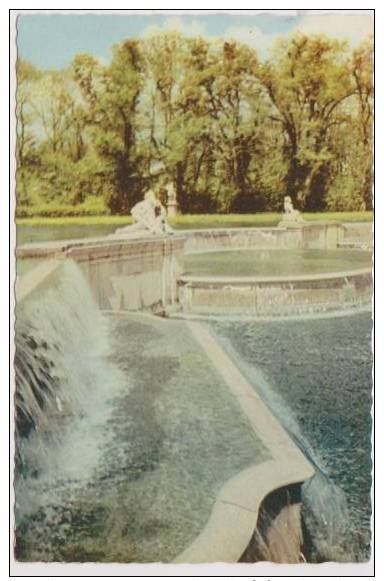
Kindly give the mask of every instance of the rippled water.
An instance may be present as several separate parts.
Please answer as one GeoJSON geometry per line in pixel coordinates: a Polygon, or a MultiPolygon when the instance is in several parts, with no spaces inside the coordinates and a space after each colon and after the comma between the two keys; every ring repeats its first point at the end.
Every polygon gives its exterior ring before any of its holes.
{"type": "Polygon", "coordinates": [[[311,560],[365,561],[370,556],[371,474],[371,421],[372,391],[371,318],[368,313],[345,317],[302,321],[213,323],[214,330],[247,376],[303,450],[314,462],[318,468],[316,477],[304,488],[305,510],[305,522],[311,534],[313,545],[309,551],[311,560]]]}

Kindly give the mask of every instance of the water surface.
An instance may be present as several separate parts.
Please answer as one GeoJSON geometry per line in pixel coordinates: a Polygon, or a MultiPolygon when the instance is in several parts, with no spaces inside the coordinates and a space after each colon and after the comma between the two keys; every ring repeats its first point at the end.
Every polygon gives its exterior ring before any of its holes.
{"type": "Polygon", "coordinates": [[[275,276],[315,274],[339,272],[353,270],[366,267],[371,267],[371,253],[367,251],[340,249],[331,250],[305,249],[291,249],[287,250],[229,250],[187,255],[185,259],[185,274],[190,275],[235,276],[275,276]]]}
{"type": "MultiPolygon", "coordinates": [[[[17,556],[24,561],[168,562],[188,546],[205,526],[220,488],[232,477],[251,465],[269,459],[269,454],[257,437],[228,389],[190,333],[182,322],[157,320],[148,316],[109,316],[110,355],[105,363],[117,369],[121,375],[117,391],[106,384],[107,393],[100,393],[100,406],[109,412],[102,414],[97,435],[98,452],[86,478],[79,478],[79,464],[74,464],[70,476],[59,465],[48,480],[43,473],[27,478],[18,493],[20,502],[27,493],[34,498],[36,506],[19,514],[17,556]]],[[[78,431],[75,424],[55,454],[70,459],[79,449],[84,465],[95,445],[94,432],[78,431]]]]}
{"type": "Polygon", "coordinates": [[[236,360],[255,388],[259,391],[283,424],[318,468],[318,478],[307,490],[309,506],[307,523],[314,538],[318,543],[312,555],[313,559],[325,560],[329,559],[363,561],[369,558],[370,551],[371,479],[371,448],[372,364],[371,341],[372,322],[369,313],[352,316],[312,320],[269,322],[216,322],[213,326],[220,339],[236,360]]]}

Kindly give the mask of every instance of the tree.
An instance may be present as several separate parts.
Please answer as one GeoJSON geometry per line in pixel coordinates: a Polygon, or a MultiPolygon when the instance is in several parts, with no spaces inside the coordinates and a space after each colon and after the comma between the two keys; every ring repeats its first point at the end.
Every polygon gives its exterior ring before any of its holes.
{"type": "Polygon", "coordinates": [[[174,182],[181,212],[246,212],[281,209],[284,194],[291,195],[298,207],[306,210],[370,208],[372,203],[372,40],[367,40],[352,51],[347,44],[322,36],[296,35],[280,41],[271,60],[260,64],[255,50],[236,42],[209,41],[201,37],[187,38],[176,32],[164,32],[141,40],[127,40],[114,47],[110,65],[104,65],[91,55],[79,54],[67,70],[42,72],[26,61],[17,61],[17,185],[18,207],[31,211],[45,204],[44,212],[59,211],[79,212],[89,202],[114,213],[127,214],[149,185],[174,182]]]}
{"type": "Polygon", "coordinates": [[[358,101],[358,113],[356,117],[360,135],[360,140],[362,144],[362,154],[360,157],[362,173],[364,177],[361,191],[361,195],[365,209],[372,209],[373,166],[373,137],[372,133],[373,125],[373,39],[369,38],[354,50],[352,57],[352,73],[358,101]]]}
{"type": "Polygon", "coordinates": [[[112,62],[108,67],[102,67],[90,55],[79,55],[73,64],[75,76],[87,106],[87,118],[93,129],[92,138],[103,164],[105,173],[111,187],[107,199],[108,205],[113,213],[127,213],[132,206],[140,197],[143,187],[141,175],[140,158],[136,149],[136,112],[140,93],[143,83],[141,56],[137,41],[126,41],[114,47],[112,62]]]}
{"type": "Polygon", "coordinates": [[[286,191],[302,209],[313,210],[324,208],[328,170],[332,155],[332,151],[329,138],[332,127],[345,121],[344,116],[339,114],[345,101],[355,93],[347,61],[345,44],[324,36],[308,36],[296,33],[291,39],[282,41],[276,48],[274,60],[268,62],[260,68],[260,78],[274,107],[273,118],[280,122],[286,139],[284,153],[288,162],[288,169],[285,179],[286,191]]]}
{"type": "Polygon", "coordinates": [[[17,120],[16,129],[16,152],[17,174],[17,182],[16,189],[17,199],[19,204],[30,204],[31,200],[28,191],[28,175],[33,171],[33,167],[36,163],[35,152],[35,140],[32,128],[34,121],[34,114],[31,104],[31,98],[33,91],[33,86],[39,79],[41,74],[35,66],[27,61],[19,59],[16,65],[17,84],[16,101],[16,116],[17,120]]]}

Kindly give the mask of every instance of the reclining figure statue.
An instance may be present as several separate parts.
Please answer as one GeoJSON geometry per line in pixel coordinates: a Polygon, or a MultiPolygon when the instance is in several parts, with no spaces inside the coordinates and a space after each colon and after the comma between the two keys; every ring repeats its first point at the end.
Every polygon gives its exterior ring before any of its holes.
{"type": "Polygon", "coordinates": [[[153,190],[149,190],[144,194],[144,199],[133,206],[131,210],[131,214],[134,220],[134,224],[117,229],[112,236],[125,237],[133,237],[142,236],[149,233],[156,235],[173,234],[173,229],[167,224],[166,217],[166,211],[164,207],[157,198],[153,190]]]}

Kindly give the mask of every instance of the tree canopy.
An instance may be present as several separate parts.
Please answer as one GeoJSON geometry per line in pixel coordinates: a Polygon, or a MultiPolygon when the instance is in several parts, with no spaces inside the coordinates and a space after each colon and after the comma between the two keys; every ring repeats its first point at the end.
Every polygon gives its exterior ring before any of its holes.
{"type": "Polygon", "coordinates": [[[256,51],[237,42],[211,41],[200,37],[187,38],[176,32],[164,32],[145,39],[128,39],[114,47],[111,62],[104,65],[90,54],[79,54],[65,71],[42,71],[23,59],[17,61],[17,212],[19,216],[93,212],[126,214],[149,186],[173,182],[181,211],[187,213],[272,211],[281,209],[284,194],[290,195],[301,210],[359,210],[372,208],[372,127],[373,107],[372,38],[352,50],[347,44],[325,36],[297,34],[279,41],[271,58],[260,62],[256,51]]]}

